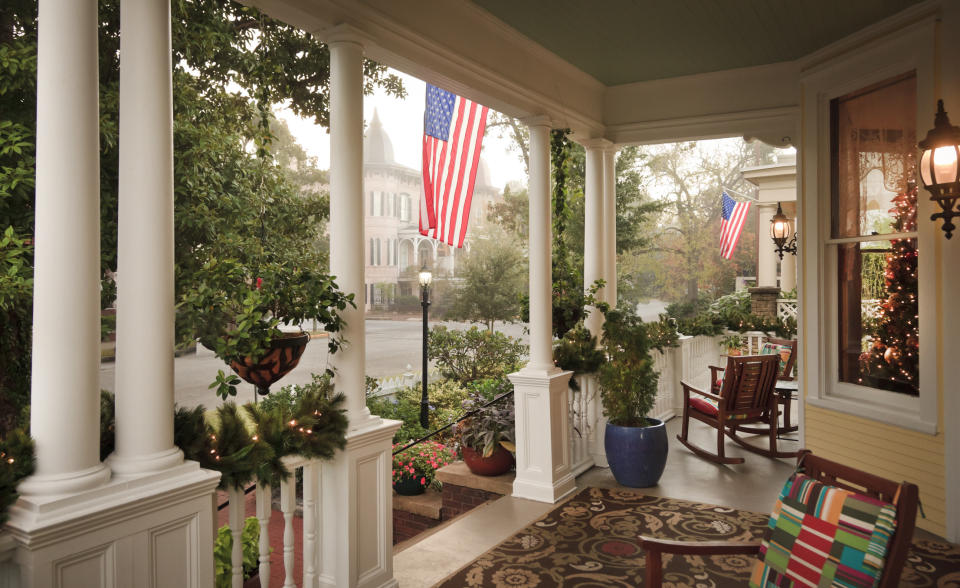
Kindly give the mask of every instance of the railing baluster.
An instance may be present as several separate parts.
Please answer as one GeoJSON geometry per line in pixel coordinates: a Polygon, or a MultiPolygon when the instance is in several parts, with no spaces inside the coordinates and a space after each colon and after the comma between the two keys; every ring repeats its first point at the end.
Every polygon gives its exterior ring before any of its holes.
{"type": "Polygon", "coordinates": [[[231,559],[232,573],[231,584],[232,588],[242,588],[244,580],[243,571],[242,537],[245,515],[245,496],[242,488],[232,487],[228,489],[229,503],[229,516],[228,520],[232,537],[232,544],[231,559]]]}
{"type": "Polygon", "coordinates": [[[259,576],[261,588],[269,588],[270,574],[270,546],[269,527],[272,510],[272,495],[270,485],[258,485],[256,488],[256,513],[260,528],[259,543],[259,576]]]}
{"type": "Polygon", "coordinates": [[[283,551],[285,574],[284,588],[296,588],[294,577],[294,540],[293,517],[296,495],[296,477],[292,475],[281,481],[281,510],[284,518],[283,551]]]}
{"type": "Polygon", "coordinates": [[[315,588],[316,582],[316,549],[317,517],[318,465],[316,461],[312,461],[303,465],[303,588],[315,588]]]}

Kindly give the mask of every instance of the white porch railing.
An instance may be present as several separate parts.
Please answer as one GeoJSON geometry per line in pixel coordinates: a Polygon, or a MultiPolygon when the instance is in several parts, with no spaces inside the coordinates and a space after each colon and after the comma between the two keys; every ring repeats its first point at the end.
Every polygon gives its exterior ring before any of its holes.
{"type": "MultiPolygon", "coordinates": [[[[777,317],[783,320],[790,318],[796,319],[797,315],[798,303],[797,299],[777,299],[777,317]]],[[[870,315],[875,316],[879,311],[881,301],[877,299],[863,299],[861,302],[861,311],[863,315],[870,315]]]]}
{"type": "MultiPolygon", "coordinates": [[[[274,548],[283,554],[285,577],[282,587],[312,586],[316,584],[319,563],[316,556],[318,552],[320,460],[311,460],[300,457],[284,457],[284,464],[291,475],[280,483],[280,509],[284,522],[283,544],[274,548]],[[303,523],[302,544],[303,566],[301,584],[295,581],[295,536],[293,521],[296,506],[296,471],[303,469],[303,500],[302,507],[303,523]]],[[[258,484],[255,491],[256,513],[260,528],[259,545],[259,579],[261,588],[269,588],[271,574],[269,524],[273,515],[271,486],[258,484]]],[[[232,588],[243,588],[243,568],[242,535],[245,518],[245,496],[242,488],[228,489],[229,503],[229,525],[233,539],[232,548],[232,588]]]]}
{"type": "MultiPolygon", "coordinates": [[[[691,337],[682,336],[678,348],[667,349],[664,353],[653,351],[654,366],[660,375],[656,400],[651,416],[665,421],[680,413],[682,398],[681,379],[702,387],[709,382],[709,365],[719,365],[720,356],[718,338],[705,336],[691,337]]],[[[569,392],[571,469],[575,476],[595,465],[606,467],[604,444],[605,423],[596,378],[593,374],[575,376],[580,390],[569,392]]]]}

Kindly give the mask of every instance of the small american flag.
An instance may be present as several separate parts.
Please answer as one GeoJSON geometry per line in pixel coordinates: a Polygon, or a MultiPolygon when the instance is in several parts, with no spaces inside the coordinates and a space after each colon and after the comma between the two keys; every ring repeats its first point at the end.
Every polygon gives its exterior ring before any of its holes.
{"type": "Polygon", "coordinates": [[[421,196],[419,224],[420,233],[460,248],[465,238],[487,116],[488,108],[427,83],[423,143],[423,191],[421,196]]]}
{"type": "Polygon", "coordinates": [[[720,253],[723,258],[727,259],[731,259],[740,236],[750,207],[750,202],[737,202],[724,191],[722,194],[722,211],[720,241],[720,253]]]}

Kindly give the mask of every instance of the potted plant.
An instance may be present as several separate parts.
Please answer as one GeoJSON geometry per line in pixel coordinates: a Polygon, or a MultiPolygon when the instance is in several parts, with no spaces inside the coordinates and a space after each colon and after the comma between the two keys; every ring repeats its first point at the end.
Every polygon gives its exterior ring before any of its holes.
{"type": "Polygon", "coordinates": [[[456,435],[460,443],[462,459],[473,474],[491,476],[504,474],[512,468],[514,463],[515,435],[514,404],[509,401],[496,403],[485,406],[489,400],[474,390],[463,403],[464,409],[468,411],[476,410],[475,414],[457,424],[456,435]]]}
{"type": "MultiPolygon", "coordinates": [[[[344,325],[338,312],[354,305],[353,296],[342,293],[331,276],[304,262],[301,255],[282,252],[265,256],[210,259],[194,273],[193,284],[185,288],[178,306],[178,319],[194,326],[188,332],[222,359],[243,379],[255,385],[259,394],[269,394],[269,387],[296,366],[310,337],[297,326],[314,320],[331,334],[328,343],[331,352],[336,352],[341,341],[335,336],[344,325]]],[[[222,397],[236,394],[236,379],[220,375],[213,385],[222,397]]]]}
{"type": "Polygon", "coordinates": [[[607,421],[604,441],[607,460],[616,480],[624,486],[645,487],[656,485],[665,467],[668,448],[665,422],[648,416],[656,401],[659,375],[654,368],[651,350],[675,345],[677,341],[676,331],[667,322],[645,323],[633,311],[621,309],[611,310],[603,304],[600,309],[606,317],[601,341],[606,357],[597,372],[603,411],[607,421]]]}
{"type": "Polygon", "coordinates": [[[727,355],[732,356],[740,356],[742,347],[746,344],[746,339],[740,334],[733,333],[722,338],[719,343],[721,347],[725,350],[727,355]]]}
{"type": "MultiPolygon", "coordinates": [[[[436,470],[451,463],[453,459],[453,452],[442,443],[434,441],[425,441],[393,455],[392,479],[394,491],[401,495],[413,495],[422,494],[430,485],[439,490],[439,483],[435,479],[436,470]]],[[[392,447],[395,451],[404,444],[397,443],[392,447]]]]}

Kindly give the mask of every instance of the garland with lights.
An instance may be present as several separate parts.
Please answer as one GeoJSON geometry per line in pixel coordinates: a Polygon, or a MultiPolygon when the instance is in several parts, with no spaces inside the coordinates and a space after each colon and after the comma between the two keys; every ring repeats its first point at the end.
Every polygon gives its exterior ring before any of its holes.
{"type": "Polygon", "coordinates": [[[9,508],[16,500],[18,496],[16,489],[17,485],[21,480],[34,472],[34,443],[23,428],[13,429],[5,438],[0,439],[0,524],[6,522],[9,508]]]}
{"type": "MultiPolygon", "coordinates": [[[[304,386],[295,386],[289,402],[250,403],[240,406],[232,402],[223,403],[216,411],[216,416],[208,420],[203,405],[193,409],[177,408],[174,419],[174,442],[183,452],[186,458],[199,462],[201,467],[221,472],[220,488],[244,487],[255,479],[264,484],[275,485],[292,474],[283,464],[283,457],[296,455],[308,458],[330,459],[346,444],[347,417],[343,408],[344,394],[332,394],[332,385],[327,376],[314,376],[314,383],[304,386]]],[[[112,395],[105,395],[103,415],[101,421],[101,456],[110,455],[114,447],[112,395]]]]}
{"type": "MultiPolygon", "coordinates": [[[[890,251],[886,255],[885,285],[888,298],[881,304],[877,329],[870,347],[860,358],[861,382],[885,389],[915,395],[919,394],[919,361],[917,251],[915,239],[892,239],[890,251]]],[[[917,187],[913,188],[893,198],[894,207],[890,211],[894,218],[892,229],[897,232],[916,232],[916,217],[917,187]]]]}

